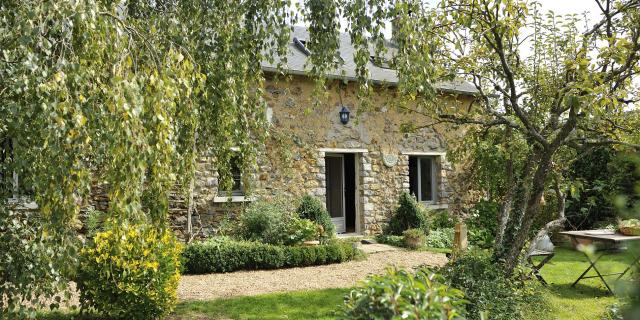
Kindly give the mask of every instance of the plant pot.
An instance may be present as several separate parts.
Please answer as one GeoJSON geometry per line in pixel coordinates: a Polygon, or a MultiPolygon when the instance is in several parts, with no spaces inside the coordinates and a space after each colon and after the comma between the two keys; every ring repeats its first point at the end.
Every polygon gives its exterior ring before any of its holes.
{"type": "Polygon", "coordinates": [[[640,228],[634,227],[620,227],[619,230],[620,233],[624,235],[631,236],[640,236],[640,228]]]}
{"type": "Polygon", "coordinates": [[[416,249],[422,246],[423,240],[423,238],[419,237],[414,238],[412,237],[406,237],[404,240],[405,244],[408,248],[415,249],[416,249]]]}

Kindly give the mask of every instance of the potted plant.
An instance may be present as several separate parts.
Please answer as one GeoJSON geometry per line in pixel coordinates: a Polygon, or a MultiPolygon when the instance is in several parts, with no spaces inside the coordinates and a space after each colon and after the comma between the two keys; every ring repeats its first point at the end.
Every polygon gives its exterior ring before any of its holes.
{"type": "Polygon", "coordinates": [[[404,243],[406,247],[412,249],[416,249],[422,246],[425,241],[426,237],[424,231],[420,229],[414,228],[403,231],[403,235],[404,243]]]}
{"type": "Polygon", "coordinates": [[[627,220],[623,220],[619,222],[619,232],[625,235],[632,236],[640,236],[640,220],[636,219],[629,219],[627,220]]]}

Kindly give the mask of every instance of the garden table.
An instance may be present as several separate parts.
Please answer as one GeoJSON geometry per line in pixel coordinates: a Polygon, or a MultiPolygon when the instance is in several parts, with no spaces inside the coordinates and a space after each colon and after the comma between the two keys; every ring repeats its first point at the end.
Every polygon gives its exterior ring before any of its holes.
{"type": "Polygon", "coordinates": [[[640,257],[636,252],[631,252],[633,260],[623,272],[618,272],[606,274],[601,274],[595,264],[605,255],[619,250],[619,245],[625,243],[640,242],[640,236],[628,236],[609,230],[583,230],[581,231],[571,231],[559,232],[561,234],[569,237],[574,245],[578,245],[580,239],[610,244],[614,244],[613,248],[606,248],[595,251],[599,254],[593,255],[593,256],[583,252],[590,264],[589,266],[572,285],[573,288],[580,280],[590,278],[600,278],[600,279],[607,289],[609,293],[614,294],[604,277],[618,275],[616,281],[622,278],[636,264],[640,266],[640,257]],[[585,276],[592,269],[598,274],[595,276],[585,276]]]}

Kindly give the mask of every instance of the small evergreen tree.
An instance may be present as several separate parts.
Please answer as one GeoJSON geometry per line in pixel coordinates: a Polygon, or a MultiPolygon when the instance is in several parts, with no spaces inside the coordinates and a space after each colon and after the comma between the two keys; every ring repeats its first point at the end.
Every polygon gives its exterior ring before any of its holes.
{"type": "Polygon", "coordinates": [[[335,234],[335,228],[327,211],[322,204],[318,199],[309,195],[302,196],[302,198],[298,207],[296,211],[300,217],[304,219],[308,219],[315,222],[320,225],[323,229],[323,236],[321,236],[321,240],[333,237],[335,234]]]}
{"type": "Polygon", "coordinates": [[[399,204],[395,214],[391,217],[387,226],[384,231],[385,234],[402,236],[403,231],[413,228],[417,228],[423,230],[427,235],[428,231],[428,221],[424,209],[420,207],[419,203],[407,192],[403,192],[400,196],[399,200],[399,204]]]}

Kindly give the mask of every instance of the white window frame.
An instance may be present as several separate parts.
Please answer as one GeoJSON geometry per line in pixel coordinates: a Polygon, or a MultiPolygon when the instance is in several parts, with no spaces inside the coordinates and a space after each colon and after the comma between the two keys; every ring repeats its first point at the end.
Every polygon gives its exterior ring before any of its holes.
{"type": "MultiPolygon", "coordinates": [[[[256,200],[252,197],[249,197],[246,195],[244,182],[242,174],[241,172],[240,181],[240,189],[236,189],[234,190],[232,185],[232,190],[221,190],[218,184],[218,195],[214,197],[213,203],[234,202],[250,202],[256,200]]],[[[231,152],[238,152],[241,150],[237,147],[231,147],[231,152]]],[[[233,173],[232,171],[232,183],[233,181],[233,173]]],[[[233,157],[230,159],[233,160],[233,157]]],[[[232,165],[232,163],[229,164],[232,165]]]]}
{"type": "Polygon", "coordinates": [[[416,190],[416,199],[420,202],[427,205],[436,205],[439,200],[439,192],[438,194],[439,186],[438,180],[439,176],[439,164],[441,164],[446,156],[446,152],[436,152],[406,151],[400,153],[407,156],[416,158],[416,172],[418,179],[416,190]],[[431,177],[432,181],[432,191],[433,199],[423,201],[421,198],[421,183],[420,179],[421,173],[421,165],[419,159],[422,158],[431,158],[431,167],[432,173],[431,177]]]}
{"type": "Polygon", "coordinates": [[[438,196],[437,193],[437,168],[436,157],[434,156],[424,155],[426,156],[412,156],[416,158],[417,180],[416,193],[416,197],[419,202],[426,203],[437,203],[438,196]],[[425,170],[422,167],[422,159],[430,159],[430,168],[426,169],[431,171],[431,189],[432,198],[426,200],[422,199],[422,187],[423,183],[422,178],[422,170],[425,170]]]}

